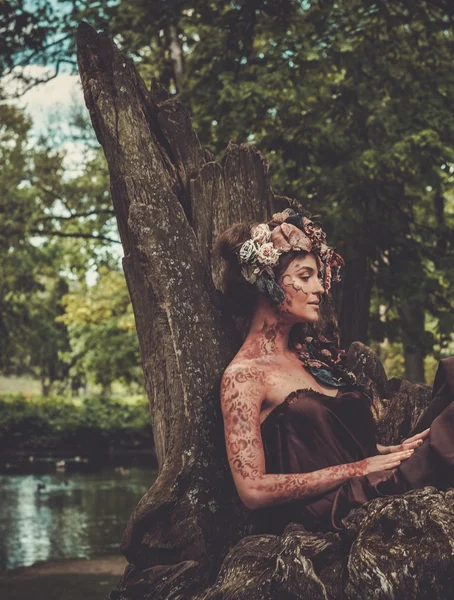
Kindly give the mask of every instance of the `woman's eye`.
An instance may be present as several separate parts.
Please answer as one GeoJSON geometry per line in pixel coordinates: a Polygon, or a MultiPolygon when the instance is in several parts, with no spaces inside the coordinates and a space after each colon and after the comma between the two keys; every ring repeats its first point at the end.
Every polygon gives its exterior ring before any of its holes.
{"type": "Polygon", "coordinates": [[[302,279],[304,281],[308,281],[310,277],[308,276],[303,276],[302,279]]]}

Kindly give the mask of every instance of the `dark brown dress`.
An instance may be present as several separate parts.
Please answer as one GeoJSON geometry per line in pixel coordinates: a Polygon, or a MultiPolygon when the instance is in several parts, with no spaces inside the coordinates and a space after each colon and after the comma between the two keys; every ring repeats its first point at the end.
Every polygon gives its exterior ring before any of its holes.
{"type": "MultiPolygon", "coordinates": [[[[431,485],[444,489],[454,485],[454,357],[441,360],[434,383],[431,403],[409,436],[431,427],[430,434],[412,456],[395,469],[379,471],[365,476],[352,478],[336,489],[309,501],[298,501],[256,511],[255,519],[259,530],[270,533],[281,533],[288,522],[299,522],[312,531],[326,531],[339,529],[341,521],[351,510],[374,498],[402,493],[409,490],[431,485]]],[[[293,392],[267,416],[261,427],[267,473],[305,473],[331,466],[354,462],[377,454],[375,426],[368,399],[363,393],[353,388],[348,390],[339,391],[335,398],[309,389],[303,389],[293,392]]]]}

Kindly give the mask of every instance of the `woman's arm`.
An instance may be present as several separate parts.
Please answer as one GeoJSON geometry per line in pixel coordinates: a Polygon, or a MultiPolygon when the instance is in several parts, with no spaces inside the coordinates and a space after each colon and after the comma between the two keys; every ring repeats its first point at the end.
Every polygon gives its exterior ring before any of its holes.
{"type": "Polygon", "coordinates": [[[221,394],[221,403],[224,420],[225,438],[228,458],[233,478],[241,500],[251,510],[298,500],[306,500],[334,489],[352,477],[363,475],[380,470],[393,468],[412,455],[413,449],[368,458],[357,462],[330,467],[309,473],[293,474],[265,474],[265,462],[260,427],[260,410],[265,397],[264,375],[257,367],[237,364],[229,367],[223,375],[221,394]]]}

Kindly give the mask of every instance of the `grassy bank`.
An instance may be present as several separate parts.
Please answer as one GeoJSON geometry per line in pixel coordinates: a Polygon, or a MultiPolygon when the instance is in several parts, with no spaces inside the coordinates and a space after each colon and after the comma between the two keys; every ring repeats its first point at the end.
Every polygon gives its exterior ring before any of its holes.
{"type": "Polygon", "coordinates": [[[39,598],[46,598],[46,600],[59,600],[63,598],[67,600],[100,600],[107,597],[111,590],[115,589],[126,565],[125,558],[117,556],[88,560],[71,560],[48,563],[42,563],[29,568],[22,568],[9,571],[0,572],[0,597],[18,600],[28,600],[36,595],[36,590],[39,589],[39,598]]]}
{"type": "Polygon", "coordinates": [[[93,397],[91,398],[29,397],[19,394],[1,394],[0,399],[0,453],[23,452],[68,452],[80,455],[96,455],[100,453],[107,453],[111,450],[140,450],[152,448],[152,431],[147,399],[141,396],[118,399],[93,397]]]}

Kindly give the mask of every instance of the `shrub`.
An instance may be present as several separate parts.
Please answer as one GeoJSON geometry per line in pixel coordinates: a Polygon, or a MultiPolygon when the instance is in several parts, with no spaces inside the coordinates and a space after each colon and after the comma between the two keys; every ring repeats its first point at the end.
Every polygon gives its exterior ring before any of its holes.
{"type": "Polygon", "coordinates": [[[27,398],[22,395],[1,395],[0,400],[0,452],[29,451],[66,451],[85,455],[106,452],[111,448],[117,449],[143,449],[152,447],[152,436],[151,423],[147,400],[142,397],[121,399],[103,398],[72,399],[55,397],[48,398],[40,397],[27,398]]]}

